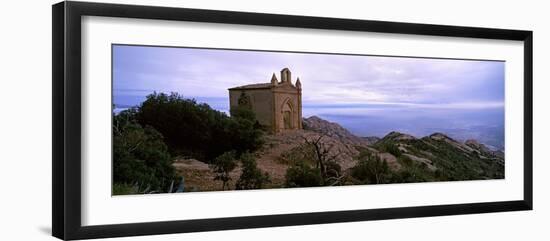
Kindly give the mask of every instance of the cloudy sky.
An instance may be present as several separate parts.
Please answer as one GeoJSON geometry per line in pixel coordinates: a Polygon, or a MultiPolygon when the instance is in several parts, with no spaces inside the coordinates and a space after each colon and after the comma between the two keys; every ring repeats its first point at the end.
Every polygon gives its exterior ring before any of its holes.
{"type": "MultiPolygon", "coordinates": [[[[121,108],[138,105],[151,92],[178,92],[183,95],[210,104],[213,108],[223,111],[228,109],[228,88],[247,84],[269,82],[274,71],[279,76],[279,71],[286,67],[290,68],[294,82],[299,76],[303,87],[304,117],[316,115],[338,122],[359,135],[383,135],[391,130],[406,131],[419,136],[428,134],[432,131],[468,132],[472,129],[495,129],[503,133],[504,117],[504,62],[417,58],[340,55],[201,49],[128,46],[116,45],[113,49],[113,84],[114,104],[121,108]]],[[[491,133],[476,133],[466,137],[477,137],[491,133]]]]}

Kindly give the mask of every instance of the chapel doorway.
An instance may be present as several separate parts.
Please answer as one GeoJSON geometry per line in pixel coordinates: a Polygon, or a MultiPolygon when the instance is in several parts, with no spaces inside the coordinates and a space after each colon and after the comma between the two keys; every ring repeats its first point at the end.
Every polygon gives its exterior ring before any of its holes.
{"type": "Polygon", "coordinates": [[[284,111],[283,115],[284,129],[291,129],[291,112],[289,111],[284,111]]]}
{"type": "Polygon", "coordinates": [[[293,109],[291,105],[288,100],[287,100],[283,106],[282,110],[283,124],[283,129],[293,129],[293,109]]]}

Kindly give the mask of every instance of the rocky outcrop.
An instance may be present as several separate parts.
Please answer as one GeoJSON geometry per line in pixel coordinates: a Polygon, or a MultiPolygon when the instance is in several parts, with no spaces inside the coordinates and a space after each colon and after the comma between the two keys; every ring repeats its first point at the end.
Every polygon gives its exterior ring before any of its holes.
{"type": "Polygon", "coordinates": [[[322,133],[309,130],[295,130],[271,135],[266,138],[266,143],[260,152],[263,159],[267,159],[274,160],[278,162],[291,152],[302,148],[306,140],[310,142],[319,140],[320,144],[328,150],[330,156],[336,156],[337,162],[345,169],[349,168],[355,165],[356,159],[360,152],[357,149],[358,143],[338,136],[332,136],[322,133]]]}
{"type": "Polygon", "coordinates": [[[346,129],[338,124],[320,118],[316,116],[311,116],[311,117],[303,119],[303,129],[323,134],[332,138],[338,139],[343,143],[350,145],[359,145],[359,146],[372,144],[368,139],[362,138],[354,135],[346,129]]]}
{"type": "Polygon", "coordinates": [[[390,141],[388,140],[395,141],[409,140],[413,140],[417,139],[413,136],[408,134],[401,133],[396,131],[392,131],[381,139],[381,141],[390,141]]]}

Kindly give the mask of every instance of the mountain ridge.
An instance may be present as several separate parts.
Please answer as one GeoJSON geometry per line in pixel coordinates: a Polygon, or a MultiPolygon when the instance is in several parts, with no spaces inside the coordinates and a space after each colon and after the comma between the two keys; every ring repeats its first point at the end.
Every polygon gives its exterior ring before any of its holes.
{"type": "Polygon", "coordinates": [[[493,151],[483,144],[476,140],[470,139],[464,142],[455,139],[444,133],[436,132],[426,136],[418,138],[406,133],[402,133],[397,131],[392,131],[383,137],[374,142],[365,141],[365,139],[356,136],[338,124],[324,120],[316,116],[304,118],[304,125],[309,130],[324,133],[331,133],[347,140],[347,141],[355,144],[356,148],[373,153],[388,162],[391,162],[394,169],[398,170],[403,166],[412,166],[417,165],[430,171],[449,174],[445,178],[452,179],[484,179],[503,178],[504,174],[504,152],[500,151],[493,151]],[[310,125],[312,121],[316,125],[310,125]],[[354,141],[358,139],[362,139],[362,141],[354,141]]]}

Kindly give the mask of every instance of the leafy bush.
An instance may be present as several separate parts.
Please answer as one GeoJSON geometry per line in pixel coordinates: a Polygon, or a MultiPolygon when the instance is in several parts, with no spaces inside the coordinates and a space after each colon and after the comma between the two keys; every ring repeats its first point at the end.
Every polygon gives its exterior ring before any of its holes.
{"type": "MultiPolygon", "coordinates": [[[[151,127],[143,127],[134,120],[135,110],[128,110],[113,116],[113,179],[115,184],[120,184],[131,185],[135,193],[156,192],[162,192],[166,190],[171,183],[176,177],[175,170],[171,164],[171,157],[160,133],[151,127]]],[[[119,191],[125,189],[120,193],[124,193],[129,190],[115,185],[113,192],[115,194],[119,191]]]]}
{"type": "Polygon", "coordinates": [[[258,125],[254,114],[251,110],[243,109],[232,110],[232,118],[222,112],[214,110],[206,104],[200,104],[192,99],[186,99],[175,92],[169,95],[162,93],[152,93],[147,98],[137,110],[136,116],[139,123],[145,126],[152,126],[164,136],[169,149],[172,154],[189,156],[201,161],[209,163],[215,158],[228,151],[235,150],[237,155],[249,151],[254,151],[262,145],[262,132],[258,125]]]}
{"type": "Polygon", "coordinates": [[[236,183],[236,190],[253,189],[261,189],[265,183],[271,182],[270,181],[268,172],[262,173],[261,171],[257,166],[256,161],[253,154],[248,153],[244,153],[240,158],[242,165],[242,171],[239,179],[236,183]]]}
{"type": "Polygon", "coordinates": [[[222,191],[229,187],[228,182],[231,180],[230,173],[232,171],[238,166],[235,159],[235,154],[234,150],[229,152],[226,152],[214,159],[214,160],[209,166],[213,171],[216,175],[215,174],[214,180],[222,181],[222,191]]]}
{"type": "Polygon", "coordinates": [[[351,169],[351,176],[359,181],[363,184],[376,184],[389,183],[392,174],[390,170],[386,161],[381,159],[378,155],[367,152],[362,152],[359,157],[358,164],[351,169]]]}
{"type": "Polygon", "coordinates": [[[285,177],[285,187],[310,187],[321,186],[323,181],[318,168],[312,168],[310,165],[303,161],[299,161],[292,166],[287,169],[285,177]]]}

